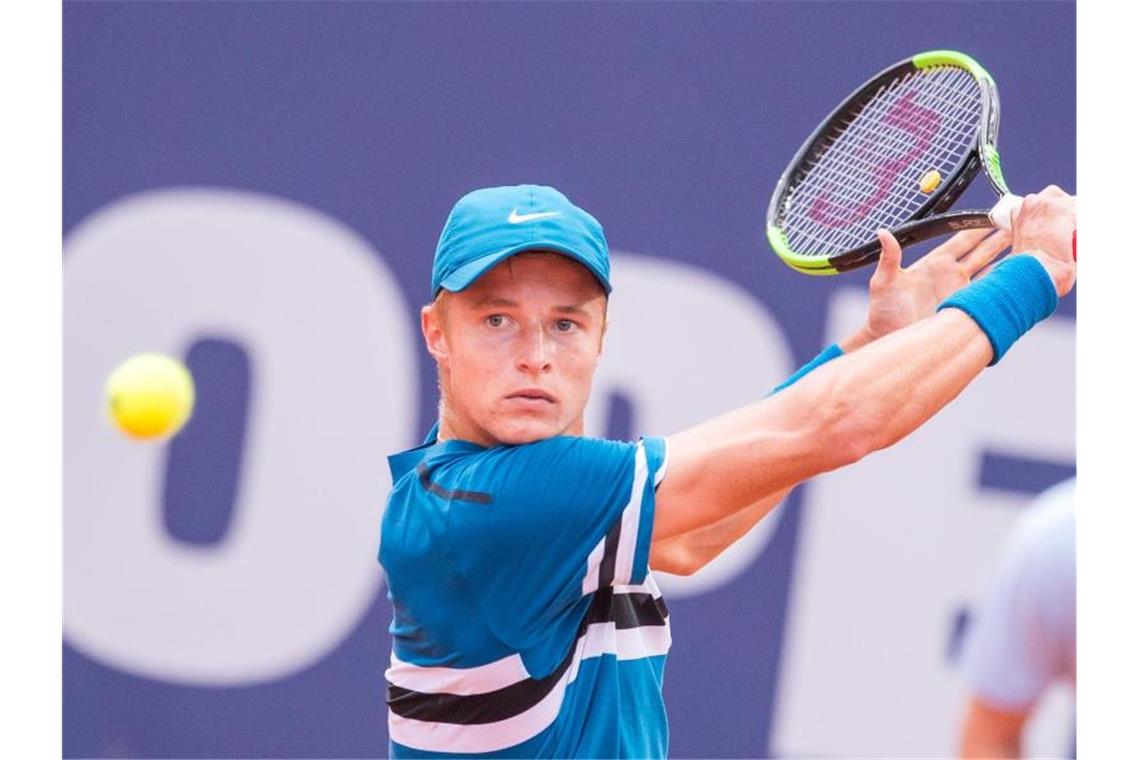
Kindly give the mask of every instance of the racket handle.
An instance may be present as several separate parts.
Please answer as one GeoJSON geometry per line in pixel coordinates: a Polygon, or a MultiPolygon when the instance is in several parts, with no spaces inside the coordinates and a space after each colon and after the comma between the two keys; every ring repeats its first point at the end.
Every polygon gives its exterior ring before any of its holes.
{"type": "Polygon", "coordinates": [[[1012,213],[1019,208],[1023,200],[1023,197],[1013,194],[1007,194],[1002,196],[989,212],[989,216],[991,221],[995,227],[1005,230],[1012,230],[1012,213]]]}

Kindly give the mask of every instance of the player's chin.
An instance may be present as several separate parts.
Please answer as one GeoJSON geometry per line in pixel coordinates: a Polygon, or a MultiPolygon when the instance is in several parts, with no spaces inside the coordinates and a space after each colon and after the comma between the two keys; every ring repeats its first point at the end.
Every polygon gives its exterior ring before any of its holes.
{"type": "Polygon", "coordinates": [[[511,445],[521,445],[547,439],[563,434],[567,426],[557,419],[536,415],[513,415],[499,421],[494,432],[495,439],[504,444],[511,445]]]}

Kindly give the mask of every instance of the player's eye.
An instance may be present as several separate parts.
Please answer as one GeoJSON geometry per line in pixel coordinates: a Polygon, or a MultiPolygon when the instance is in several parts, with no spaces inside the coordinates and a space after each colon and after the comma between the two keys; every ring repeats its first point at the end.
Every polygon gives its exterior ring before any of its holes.
{"type": "Polygon", "coordinates": [[[556,329],[561,332],[568,332],[574,329],[577,325],[574,321],[567,319],[562,319],[555,322],[556,329]]]}
{"type": "Polygon", "coordinates": [[[500,327],[504,325],[506,320],[505,315],[499,314],[494,314],[487,317],[485,321],[490,327],[500,327]]]}

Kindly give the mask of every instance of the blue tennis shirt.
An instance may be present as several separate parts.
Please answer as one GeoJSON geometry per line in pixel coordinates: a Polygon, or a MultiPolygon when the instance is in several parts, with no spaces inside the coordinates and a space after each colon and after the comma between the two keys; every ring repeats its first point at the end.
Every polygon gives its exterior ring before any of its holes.
{"type": "Polygon", "coordinates": [[[627,443],[580,437],[557,437],[525,445],[486,448],[464,441],[435,441],[434,431],[425,445],[389,457],[393,482],[382,523],[379,559],[386,572],[393,611],[391,664],[387,671],[390,749],[392,757],[484,755],[498,757],[666,757],[668,729],[661,689],[665,661],[671,640],[667,608],[648,569],[656,489],[665,475],[666,443],[658,437],[627,443]]]}

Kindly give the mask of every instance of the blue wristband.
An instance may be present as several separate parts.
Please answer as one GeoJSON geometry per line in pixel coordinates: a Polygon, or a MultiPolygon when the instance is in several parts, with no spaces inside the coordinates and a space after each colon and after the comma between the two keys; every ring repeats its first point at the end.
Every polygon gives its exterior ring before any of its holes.
{"type": "Polygon", "coordinates": [[[990,274],[951,295],[938,307],[938,311],[947,308],[956,308],[968,314],[986,334],[993,349],[992,366],[998,362],[1014,342],[1038,322],[1052,314],[1058,303],[1057,291],[1049,274],[1038,260],[1028,255],[1015,255],[1006,258],[994,268],[990,274]]]}
{"type": "Polygon", "coordinates": [[[836,343],[827,347],[818,355],[808,363],[803,366],[792,375],[772,390],[768,395],[772,395],[790,386],[809,373],[813,370],[839,356],[843,355],[843,352],[836,343]]]}

